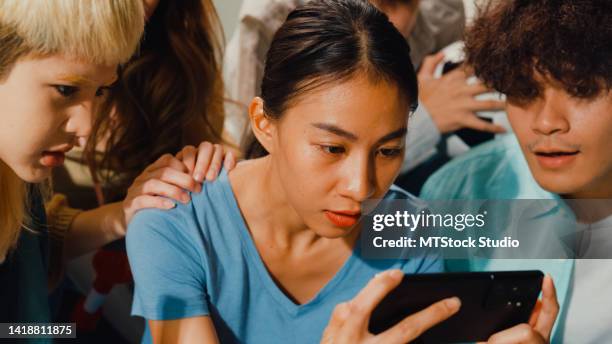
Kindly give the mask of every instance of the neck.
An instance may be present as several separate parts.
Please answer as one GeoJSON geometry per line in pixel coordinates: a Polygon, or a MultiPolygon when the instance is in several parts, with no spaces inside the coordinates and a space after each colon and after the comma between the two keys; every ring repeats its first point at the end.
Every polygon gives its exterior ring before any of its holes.
{"type": "Polygon", "coordinates": [[[308,245],[313,244],[323,238],[319,236],[307,226],[291,205],[287,198],[286,193],[281,183],[270,156],[263,158],[242,162],[229,174],[230,181],[243,216],[253,236],[260,236],[268,238],[273,241],[277,246],[290,247],[297,245],[308,245]]]}
{"type": "Polygon", "coordinates": [[[566,202],[570,207],[574,213],[578,222],[583,223],[594,223],[602,220],[612,215],[612,199],[565,199],[566,202]]]}
{"type": "Polygon", "coordinates": [[[597,222],[611,215],[612,215],[612,177],[604,179],[611,182],[598,183],[582,191],[562,196],[574,212],[578,221],[584,223],[592,223],[597,222]]]}

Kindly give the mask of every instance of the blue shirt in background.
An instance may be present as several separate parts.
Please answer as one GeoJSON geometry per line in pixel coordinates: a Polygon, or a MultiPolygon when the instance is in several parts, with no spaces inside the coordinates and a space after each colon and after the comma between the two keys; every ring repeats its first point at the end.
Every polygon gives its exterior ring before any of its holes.
{"type": "MultiPolygon", "coordinates": [[[[180,204],[168,211],[158,210],[145,210],[138,213],[130,224],[127,237],[128,256],[136,284],[132,314],[155,320],[166,320],[209,315],[214,323],[219,340],[223,343],[318,343],[334,307],[339,303],[352,299],[376,273],[397,267],[407,273],[440,272],[443,267],[442,261],[436,258],[400,260],[366,260],[361,257],[358,244],[344,265],[313,299],[303,305],[297,305],[281,291],[267,271],[241,215],[226,172],[222,171],[216,182],[205,183],[201,193],[192,195],[192,201],[187,205],[180,204]]],[[[392,198],[406,198],[407,206],[418,202],[415,197],[394,186],[386,196],[392,198]]],[[[146,334],[142,342],[150,342],[150,337],[146,334]]]]}

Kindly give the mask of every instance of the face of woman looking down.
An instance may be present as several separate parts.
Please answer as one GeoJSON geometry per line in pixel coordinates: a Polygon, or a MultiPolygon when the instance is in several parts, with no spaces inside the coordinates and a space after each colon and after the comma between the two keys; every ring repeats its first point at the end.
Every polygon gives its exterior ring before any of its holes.
{"type": "MultiPolygon", "coordinates": [[[[404,145],[409,112],[406,97],[400,94],[398,87],[385,81],[373,81],[366,77],[357,75],[347,81],[309,91],[297,98],[279,120],[264,118],[255,125],[258,139],[268,151],[274,178],[279,185],[290,208],[299,216],[304,225],[323,237],[334,238],[347,235],[355,225],[360,215],[362,203],[368,199],[379,199],[383,197],[398,174],[404,157],[404,145]]],[[[251,112],[262,114],[261,99],[256,99],[251,108],[251,112]]]]}

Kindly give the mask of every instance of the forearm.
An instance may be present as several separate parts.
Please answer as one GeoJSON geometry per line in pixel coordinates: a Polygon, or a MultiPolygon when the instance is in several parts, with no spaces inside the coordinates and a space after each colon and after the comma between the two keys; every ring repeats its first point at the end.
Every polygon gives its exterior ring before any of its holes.
{"type": "Polygon", "coordinates": [[[215,344],[219,343],[213,323],[209,316],[197,316],[195,317],[185,318],[176,320],[156,321],[149,320],[148,322],[154,344],[183,343],[192,343],[197,340],[198,342],[215,344]]]}
{"type": "Polygon", "coordinates": [[[79,213],[74,219],[69,227],[65,242],[65,255],[68,260],[94,250],[101,247],[110,242],[124,237],[126,232],[126,225],[124,219],[122,204],[120,201],[115,203],[111,203],[95,209],[79,213]]]}

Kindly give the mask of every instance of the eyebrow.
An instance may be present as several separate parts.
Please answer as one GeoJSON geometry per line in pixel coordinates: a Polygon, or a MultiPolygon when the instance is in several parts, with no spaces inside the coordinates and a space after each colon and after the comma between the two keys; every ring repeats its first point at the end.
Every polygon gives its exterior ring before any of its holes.
{"type": "MultiPolygon", "coordinates": [[[[321,123],[313,123],[312,126],[319,129],[327,131],[331,133],[348,139],[352,141],[358,141],[358,136],[341,128],[331,124],[321,123]]],[[[378,144],[393,140],[394,139],[400,138],[405,136],[407,132],[407,128],[403,127],[388,134],[384,136],[377,140],[376,144],[378,144]]]]}
{"type": "MultiPolygon", "coordinates": [[[[63,74],[58,77],[63,81],[79,84],[81,85],[88,86],[92,85],[95,83],[93,81],[87,78],[80,75],[67,74],[63,74]]],[[[105,83],[105,86],[114,84],[118,79],[118,75],[114,74],[111,82],[107,83],[105,83]]]]}
{"type": "Polygon", "coordinates": [[[377,144],[379,144],[390,141],[396,139],[405,137],[407,133],[407,129],[408,128],[404,127],[399,129],[384,136],[377,141],[377,144]]]}

